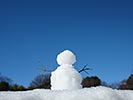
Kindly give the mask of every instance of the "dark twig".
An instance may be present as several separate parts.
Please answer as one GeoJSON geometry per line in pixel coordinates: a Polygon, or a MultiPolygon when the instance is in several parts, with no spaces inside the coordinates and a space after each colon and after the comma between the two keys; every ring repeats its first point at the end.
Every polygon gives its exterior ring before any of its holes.
{"type": "Polygon", "coordinates": [[[79,69],[79,73],[84,72],[87,74],[90,74],[86,71],[88,70],[92,70],[92,69],[87,67],[87,63],[80,71],[79,69]]]}
{"type": "Polygon", "coordinates": [[[48,70],[44,68],[37,68],[37,70],[41,70],[45,72],[51,72],[55,70],[48,70]]]}
{"type": "MultiPolygon", "coordinates": [[[[55,70],[48,70],[44,68],[37,68],[37,70],[40,70],[44,72],[51,72],[55,70]]],[[[44,64],[40,63],[40,62],[39,60],[40,66],[45,67],[44,64]]]]}

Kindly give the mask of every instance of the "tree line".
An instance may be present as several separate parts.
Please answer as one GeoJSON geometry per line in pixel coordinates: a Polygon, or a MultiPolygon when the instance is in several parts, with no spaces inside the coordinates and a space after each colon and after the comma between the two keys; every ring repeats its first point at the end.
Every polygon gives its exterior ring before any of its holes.
{"type": "MultiPolygon", "coordinates": [[[[39,89],[41,88],[46,89],[50,89],[51,85],[50,84],[50,74],[43,74],[36,76],[31,82],[29,86],[28,88],[27,86],[27,88],[21,85],[15,84],[13,84],[12,80],[10,78],[0,75],[0,91],[22,91],[35,89],[39,88],[39,89]]],[[[82,84],[83,88],[86,88],[98,86],[104,86],[109,87],[114,89],[129,90],[133,90],[133,74],[131,74],[127,79],[123,80],[122,81],[118,83],[108,84],[105,82],[101,81],[101,79],[100,78],[96,76],[92,76],[90,77],[88,76],[83,79],[82,84]]]]}

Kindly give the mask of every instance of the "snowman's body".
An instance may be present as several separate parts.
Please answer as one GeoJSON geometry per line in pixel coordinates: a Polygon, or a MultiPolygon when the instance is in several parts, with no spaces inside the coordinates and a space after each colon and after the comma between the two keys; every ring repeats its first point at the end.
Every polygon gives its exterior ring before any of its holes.
{"type": "Polygon", "coordinates": [[[51,73],[51,89],[54,90],[71,90],[78,89],[82,88],[81,81],[82,83],[82,78],[79,72],[77,70],[73,69],[75,68],[71,65],[75,63],[76,59],[73,53],[67,50],[63,52],[57,56],[57,61],[59,65],[60,63],[60,65],[56,70],[51,73]]]}

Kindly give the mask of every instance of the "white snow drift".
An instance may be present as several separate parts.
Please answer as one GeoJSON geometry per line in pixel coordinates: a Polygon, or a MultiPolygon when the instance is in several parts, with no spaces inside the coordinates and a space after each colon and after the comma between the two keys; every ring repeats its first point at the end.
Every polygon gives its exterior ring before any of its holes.
{"type": "Polygon", "coordinates": [[[129,90],[113,90],[113,89],[100,86],[100,87],[87,88],[74,90],[50,90],[40,89],[36,89],[32,91],[16,92],[0,92],[0,100],[133,100],[133,91],[129,90]]]}
{"type": "Polygon", "coordinates": [[[66,50],[64,51],[57,56],[57,62],[60,66],[54,71],[51,74],[51,89],[54,90],[69,90],[80,89],[82,88],[81,81],[82,83],[82,78],[80,74],[77,70],[74,69],[74,66],[71,65],[74,64],[76,62],[76,58],[74,54],[71,51],[67,50],[66,50]]]}

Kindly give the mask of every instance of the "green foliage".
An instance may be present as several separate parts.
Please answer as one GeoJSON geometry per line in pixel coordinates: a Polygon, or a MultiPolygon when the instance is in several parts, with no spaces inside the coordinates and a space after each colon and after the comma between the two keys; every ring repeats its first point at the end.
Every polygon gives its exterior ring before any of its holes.
{"type": "Polygon", "coordinates": [[[26,90],[25,87],[20,85],[14,84],[13,83],[11,79],[7,77],[0,75],[0,91],[21,91],[26,90]]]}
{"type": "Polygon", "coordinates": [[[22,91],[26,90],[24,86],[16,84],[15,84],[11,86],[10,85],[10,90],[13,91],[22,91]]]}
{"type": "Polygon", "coordinates": [[[1,82],[0,83],[0,91],[5,91],[9,90],[9,83],[3,81],[1,82]]]}

